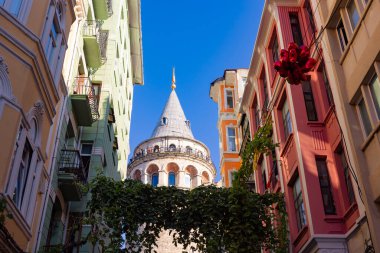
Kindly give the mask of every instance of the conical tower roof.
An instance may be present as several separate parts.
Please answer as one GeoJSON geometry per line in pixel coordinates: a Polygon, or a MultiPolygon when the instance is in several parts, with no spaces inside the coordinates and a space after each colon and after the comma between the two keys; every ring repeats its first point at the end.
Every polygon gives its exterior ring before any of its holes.
{"type": "Polygon", "coordinates": [[[173,87],[164,109],[151,137],[153,138],[157,137],[172,136],[176,136],[194,139],[190,126],[190,122],[186,118],[177,95],[173,87]]]}

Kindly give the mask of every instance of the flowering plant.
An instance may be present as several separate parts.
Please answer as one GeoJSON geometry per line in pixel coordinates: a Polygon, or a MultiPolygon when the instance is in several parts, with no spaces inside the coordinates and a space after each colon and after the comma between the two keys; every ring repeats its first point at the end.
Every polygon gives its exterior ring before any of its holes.
{"type": "Polygon", "coordinates": [[[280,60],[274,63],[274,68],[279,72],[280,76],[286,78],[287,82],[291,84],[300,84],[301,81],[306,81],[307,79],[305,73],[309,72],[316,64],[316,60],[310,57],[310,51],[305,45],[298,47],[297,43],[291,42],[288,47],[288,50],[282,49],[280,53],[280,60]]]}

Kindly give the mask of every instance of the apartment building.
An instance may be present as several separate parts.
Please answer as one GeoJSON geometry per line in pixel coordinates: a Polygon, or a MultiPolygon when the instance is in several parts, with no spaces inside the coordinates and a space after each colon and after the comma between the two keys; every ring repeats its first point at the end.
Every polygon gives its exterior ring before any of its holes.
{"type": "MultiPolygon", "coordinates": [[[[327,19],[336,24],[333,32],[321,25],[321,16],[326,17],[333,12],[337,15],[345,14],[344,22],[348,21],[347,13],[341,8],[347,8],[348,1],[315,1],[303,0],[285,1],[269,0],[265,3],[248,74],[247,83],[242,98],[240,110],[242,119],[248,119],[251,137],[268,119],[273,125],[273,142],[280,144],[271,155],[261,155],[254,175],[256,191],[260,193],[269,192],[284,192],[288,214],[289,244],[290,252],[369,252],[374,241],[369,232],[373,230],[370,219],[359,193],[365,190],[356,182],[362,162],[354,164],[355,156],[352,151],[352,147],[361,147],[353,145],[347,136],[348,129],[353,128],[359,131],[353,120],[360,111],[360,100],[357,108],[351,108],[350,120],[345,125],[341,113],[342,107],[350,107],[353,103],[342,106],[337,91],[338,87],[354,87],[346,82],[332,77],[332,65],[340,63],[338,58],[332,59],[330,55],[340,53],[338,36],[335,29],[341,26],[340,18],[327,19]],[[280,59],[280,49],[287,49],[290,41],[310,48],[311,56],[317,60],[316,66],[307,74],[307,79],[296,85],[291,85],[274,70],[274,63],[280,59]],[[330,49],[327,39],[331,37],[336,41],[335,47],[330,49]]],[[[376,1],[364,1],[360,5],[370,13],[370,7],[364,5],[371,4],[377,6],[376,1]]],[[[349,60],[346,64],[351,66],[350,74],[354,73],[360,67],[349,60]]],[[[245,128],[244,120],[240,120],[241,129],[245,128]]],[[[357,139],[364,135],[360,132],[361,136],[356,134],[357,139]]],[[[349,38],[347,34],[342,38],[349,38]]],[[[340,68],[339,73],[344,74],[340,68]]]]}
{"type": "Polygon", "coordinates": [[[242,135],[238,130],[238,120],[240,113],[239,111],[241,99],[244,90],[248,69],[226,69],[224,73],[223,77],[218,78],[211,83],[209,95],[212,100],[218,104],[218,118],[217,127],[219,134],[220,171],[221,177],[221,185],[225,187],[232,187],[233,174],[240,168],[241,162],[239,154],[240,150],[242,135]]]}
{"type": "Polygon", "coordinates": [[[5,205],[4,213],[12,214],[13,219],[6,219],[4,225],[0,225],[0,252],[33,252],[33,248],[36,243],[40,220],[43,214],[43,209],[47,186],[52,175],[50,168],[52,163],[54,141],[57,133],[59,113],[62,99],[66,92],[66,86],[61,74],[65,51],[67,49],[70,27],[75,18],[73,1],[49,0],[30,1],[22,0],[0,0],[0,139],[1,143],[0,162],[0,196],[5,205]]]}
{"type": "Polygon", "coordinates": [[[133,94],[133,84],[143,84],[140,5],[140,1],[136,0],[122,1],[100,0],[84,0],[76,2],[74,9],[77,18],[71,27],[68,42],[68,46],[63,67],[63,75],[68,93],[63,103],[58,133],[54,148],[55,152],[52,165],[53,176],[50,181],[48,193],[44,207],[44,216],[40,224],[36,250],[47,252],[54,250],[63,250],[69,252],[100,252],[101,248],[97,245],[92,245],[84,240],[90,231],[91,227],[84,224],[83,219],[89,195],[84,194],[80,186],[87,183],[99,173],[120,180],[126,177],[127,159],[129,152],[129,134],[133,94]]]}

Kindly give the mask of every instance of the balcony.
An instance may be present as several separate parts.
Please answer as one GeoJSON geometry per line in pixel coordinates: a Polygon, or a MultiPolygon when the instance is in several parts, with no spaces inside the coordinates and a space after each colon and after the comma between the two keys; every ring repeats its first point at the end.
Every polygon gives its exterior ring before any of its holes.
{"type": "Polygon", "coordinates": [[[89,78],[85,77],[77,77],[74,81],[71,97],[72,107],[75,117],[79,126],[91,126],[93,122],[99,119],[98,104],[98,100],[97,95],[94,88],[89,78]]]}
{"type": "Polygon", "coordinates": [[[59,187],[62,193],[65,200],[68,201],[79,201],[82,197],[82,193],[78,183],[84,183],[86,180],[86,174],[85,170],[80,154],[78,150],[74,150],[62,149],[61,152],[61,157],[59,163],[59,168],[58,179],[59,187]]]}
{"type": "Polygon", "coordinates": [[[95,14],[95,17],[98,19],[104,20],[111,16],[113,13],[112,4],[112,0],[93,0],[93,6],[95,14]]]}
{"type": "Polygon", "coordinates": [[[85,20],[83,26],[83,30],[84,50],[87,66],[96,69],[105,63],[107,58],[106,55],[108,39],[109,32],[101,29],[102,21],[96,20],[85,20]]]}

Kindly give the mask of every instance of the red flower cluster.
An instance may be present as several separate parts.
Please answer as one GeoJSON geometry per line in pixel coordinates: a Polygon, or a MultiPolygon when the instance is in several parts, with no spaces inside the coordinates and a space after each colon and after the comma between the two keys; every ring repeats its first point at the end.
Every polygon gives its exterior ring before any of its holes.
{"type": "Polygon", "coordinates": [[[280,76],[285,78],[291,84],[300,84],[301,81],[306,81],[307,79],[305,73],[309,72],[316,64],[316,60],[310,57],[310,50],[305,46],[298,47],[298,44],[291,42],[288,47],[288,50],[282,49],[280,55],[280,60],[274,63],[274,68],[279,72],[280,76]]]}

